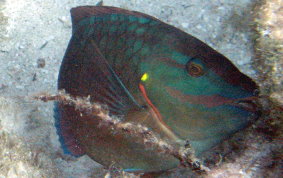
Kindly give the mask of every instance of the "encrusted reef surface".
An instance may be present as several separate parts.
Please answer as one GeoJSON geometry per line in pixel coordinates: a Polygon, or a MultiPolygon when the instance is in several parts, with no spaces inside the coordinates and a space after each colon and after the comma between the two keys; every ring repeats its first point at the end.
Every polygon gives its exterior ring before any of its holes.
{"type": "MultiPolygon", "coordinates": [[[[32,96],[39,93],[56,93],[57,77],[61,61],[69,39],[71,35],[70,8],[82,5],[94,5],[99,1],[85,0],[0,0],[0,177],[133,177],[140,177],[119,171],[113,167],[106,169],[86,156],[75,158],[63,155],[54,126],[53,111],[53,102],[45,103],[34,100],[32,96]]],[[[196,0],[185,1],[181,0],[164,0],[160,1],[142,0],[105,0],[104,4],[143,12],[152,15],[197,37],[228,57],[240,70],[253,78],[259,85],[262,98],[263,112],[262,117],[250,127],[238,133],[200,158],[211,170],[207,174],[199,175],[186,168],[180,168],[160,176],[162,177],[186,177],[190,176],[199,177],[282,177],[282,149],[283,85],[282,80],[283,54],[283,5],[281,0],[220,0],[216,1],[196,0]]]]}
{"type": "Polygon", "coordinates": [[[254,45],[256,57],[254,59],[254,65],[258,72],[259,76],[257,80],[261,87],[262,94],[269,95],[272,100],[282,106],[283,102],[282,94],[283,88],[283,71],[282,73],[283,65],[283,2],[279,0],[264,0],[254,7],[254,22],[255,20],[254,28],[255,32],[254,37],[255,41],[255,45],[254,45]]]}
{"type": "Polygon", "coordinates": [[[252,60],[253,67],[257,72],[254,79],[260,87],[260,94],[262,97],[262,117],[251,127],[242,132],[238,133],[231,139],[221,145],[222,149],[220,154],[228,153],[224,159],[224,161],[221,159],[222,164],[211,171],[208,177],[229,177],[233,176],[238,177],[283,177],[282,167],[283,163],[282,158],[283,147],[282,149],[283,123],[282,124],[283,115],[283,2],[280,0],[262,0],[255,3],[250,14],[252,18],[250,24],[252,29],[250,38],[254,45],[254,56],[252,60]]]}

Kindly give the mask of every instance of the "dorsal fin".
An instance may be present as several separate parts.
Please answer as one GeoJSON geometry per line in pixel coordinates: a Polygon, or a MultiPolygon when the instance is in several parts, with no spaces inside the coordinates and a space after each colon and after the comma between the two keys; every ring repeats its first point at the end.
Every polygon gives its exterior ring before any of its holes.
{"type": "Polygon", "coordinates": [[[130,15],[138,17],[142,17],[159,21],[159,20],[153,17],[136,11],[132,11],[119,8],[115,7],[107,6],[80,6],[71,9],[71,14],[73,27],[75,26],[83,19],[94,16],[101,16],[109,14],[121,14],[130,15]]]}
{"type": "Polygon", "coordinates": [[[103,6],[103,0],[99,1],[96,5],[97,6],[103,6]]]}

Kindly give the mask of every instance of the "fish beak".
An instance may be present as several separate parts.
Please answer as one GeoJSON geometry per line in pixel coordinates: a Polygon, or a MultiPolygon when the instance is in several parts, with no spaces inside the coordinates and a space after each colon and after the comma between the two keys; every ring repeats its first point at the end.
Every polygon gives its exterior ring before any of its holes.
{"type": "Polygon", "coordinates": [[[258,114],[260,112],[261,108],[259,101],[259,98],[257,97],[246,97],[248,98],[243,98],[235,100],[234,100],[232,104],[236,106],[244,109],[250,112],[252,112],[258,114]]]}

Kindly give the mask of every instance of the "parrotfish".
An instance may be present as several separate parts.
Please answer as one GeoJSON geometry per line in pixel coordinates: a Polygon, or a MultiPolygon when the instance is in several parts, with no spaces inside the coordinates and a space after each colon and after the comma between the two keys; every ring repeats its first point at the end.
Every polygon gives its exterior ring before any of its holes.
{"type": "MultiPolygon", "coordinates": [[[[199,156],[235,133],[243,129],[253,122],[259,115],[259,108],[255,101],[258,97],[257,86],[254,81],[237,69],[227,58],[196,38],[151,16],[138,12],[114,7],[102,6],[84,6],[71,9],[72,25],[72,35],[61,66],[58,81],[58,89],[63,90],[75,97],[90,97],[90,101],[107,106],[110,116],[117,117],[122,121],[144,125],[163,139],[179,147],[183,146],[188,141],[195,150],[195,154],[199,156]]],[[[80,112],[72,106],[57,102],[56,109],[56,126],[64,152],[76,156],[87,155],[97,162],[105,166],[115,165],[131,172],[155,172],[167,170],[179,166],[179,161],[172,156],[161,154],[156,148],[150,148],[139,142],[135,136],[124,133],[116,132],[105,126],[100,124],[96,116],[91,116],[80,112]]]]}

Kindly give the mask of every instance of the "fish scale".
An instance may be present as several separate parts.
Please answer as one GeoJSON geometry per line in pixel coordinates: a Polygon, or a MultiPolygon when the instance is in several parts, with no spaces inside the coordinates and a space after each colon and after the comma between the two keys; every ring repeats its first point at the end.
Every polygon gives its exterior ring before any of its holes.
{"type": "MultiPolygon", "coordinates": [[[[120,70],[121,72],[121,68],[127,68],[129,64],[130,65],[132,66],[129,66],[136,69],[135,71],[139,70],[138,69],[136,64],[135,66],[135,62],[137,65],[141,59],[141,57],[137,54],[136,53],[140,50],[142,49],[143,42],[134,40],[126,40],[124,39],[133,36],[133,39],[138,39],[138,36],[142,34],[140,33],[136,34],[136,30],[140,28],[137,23],[139,23],[139,22],[136,18],[135,22],[133,19],[128,21],[131,25],[130,24],[130,28],[126,29],[124,26],[125,30],[120,30],[120,33],[125,35],[125,38],[121,38],[120,34],[116,34],[114,30],[109,35],[109,29],[113,28],[110,26],[107,28],[103,25],[113,19],[112,17],[117,15],[111,15],[107,17],[106,17],[102,20],[100,20],[104,22],[99,26],[96,26],[96,28],[107,29],[107,30],[101,30],[101,34],[102,36],[101,38],[105,39],[105,41],[99,40],[101,41],[97,41],[98,45],[106,52],[103,53],[108,60],[109,62],[113,64],[113,69],[119,73],[120,70]],[[118,56],[112,56],[116,58],[111,58],[110,56],[113,52],[111,51],[118,48],[119,50],[121,55],[117,57],[118,56]],[[119,66],[116,66],[115,59],[117,59],[117,58],[121,58],[125,59],[119,61],[119,66]],[[111,39],[115,42],[110,43],[108,39],[106,38],[110,38],[113,34],[114,35],[117,37],[111,39]],[[119,44],[115,46],[113,45],[111,46],[107,44],[114,44],[119,44]],[[132,63],[127,62],[130,60],[134,60],[133,61],[132,63]],[[116,46],[120,46],[124,47],[122,49],[118,47],[116,46]],[[116,38],[119,36],[119,39],[116,38]]],[[[123,77],[121,77],[124,82],[126,86],[133,81],[129,82],[131,78],[125,76],[129,76],[129,73],[122,73],[123,77]],[[126,80],[124,79],[127,78],[126,80]]],[[[97,36],[99,34],[94,33],[94,36],[97,36]]],[[[120,25],[115,28],[120,29],[120,25]]],[[[115,19],[119,19],[120,15],[119,17],[115,19]]]]}

